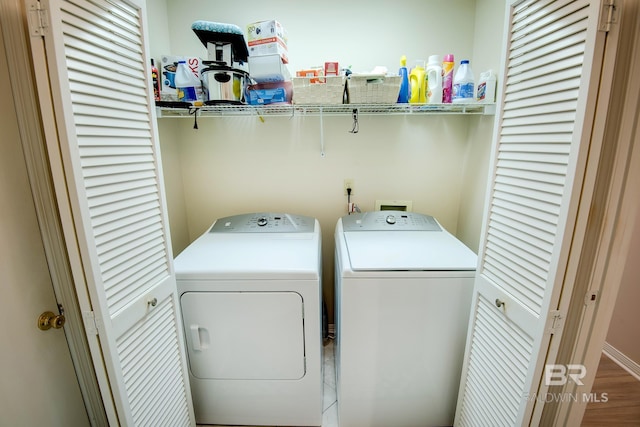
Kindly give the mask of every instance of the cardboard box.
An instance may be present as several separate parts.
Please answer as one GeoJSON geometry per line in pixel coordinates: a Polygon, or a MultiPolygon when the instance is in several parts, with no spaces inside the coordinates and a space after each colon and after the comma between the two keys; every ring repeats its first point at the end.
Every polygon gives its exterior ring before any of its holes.
{"type": "Polygon", "coordinates": [[[249,56],[260,56],[278,54],[281,58],[283,63],[288,63],[287,32],[278,21],[272,20],[256,22],[247,25],[247,37],[249,52],[249,56]]]}
{"type": "Polygon", "coordinates": [[[324,74],[323,69],[319,68],[311,68],[309,69],[305,69],[296,71],[296,77],[303,77],[310,78],[309,82],[313,84],[318,83],[325,83],[324,74]]]}
{"type": "Polygon", "coordinates": [[[276,54],[260,56],[250,56],[248,61],[249,65],[249,72],[252,79],[259,83],[291,81],[291,76],[286,64],[283,63],[280,55],[276,54]]]}
{"type": "MultiPolygon", "coordinates": [[[[178,62],[184,60],[197,78],[202,81],[201,72],[205,67],[201,58],[184,56],[162,55],[159,71],[161,82],[161,89],[160,96],[162,101],[177,101],[178,99],[174,81],[175,73],[178,62]]],[[[202,101],[203,97],[202,88],[198,95],[202,101]]]]}
{"type": "Polygon", "coordinates": [[[267,40],[277,38],[281,39],[285,47],[288,39],[287,33],[283,26],[277,20],[269,20],[267,21],[261,21],[253,23],[247,25],[247,40],[250,46],[254,42],[262,40],[267,40]]]}

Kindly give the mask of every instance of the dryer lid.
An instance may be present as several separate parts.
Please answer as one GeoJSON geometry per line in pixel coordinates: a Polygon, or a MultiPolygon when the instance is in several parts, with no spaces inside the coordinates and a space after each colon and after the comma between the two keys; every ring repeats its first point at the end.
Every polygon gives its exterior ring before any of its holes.
{"type": "Polygon", "coordinates": [[[248,214],[244,215],[218,219],[211,228],[188,246],[173,260],[177,279],[208,279],[212,278],[257,279],[268,277],[270,279],[297,279],[306,278],[315,279],[319,277],[320,241],[320,232],[319,223],[313,218],[282,214],[248,214]],[[264,215],[267,215],[267,225],[259,226],[256,221],[264,215]],[[269,222],[269,218],[274,219],[274,223],[269,222]]]}

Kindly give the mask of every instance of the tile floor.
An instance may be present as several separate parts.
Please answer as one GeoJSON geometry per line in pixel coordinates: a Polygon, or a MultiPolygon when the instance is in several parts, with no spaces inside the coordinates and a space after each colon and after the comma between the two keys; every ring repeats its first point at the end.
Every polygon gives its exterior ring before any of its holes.
{"type": "Polygon", "coordinates": [[[322,427],[338,427],[337,401],[336,382],[335,360],[334,349],[334,341],[330,340],[328,344],[324,346],[324,385],[323,408],[323,412],[322,427]]]}
{"type": "MultiPolygon", "coordinates": [[[[324,384],[323,407],[323,412],[322,427],[338,427],[337,403],[336,382],[336,376],[334,359],[334,341],[330,339],[324,347],[324,384]]],[[[198,427],[223,427],[225,426],[202,425],[198,424],[198,427]]]]}

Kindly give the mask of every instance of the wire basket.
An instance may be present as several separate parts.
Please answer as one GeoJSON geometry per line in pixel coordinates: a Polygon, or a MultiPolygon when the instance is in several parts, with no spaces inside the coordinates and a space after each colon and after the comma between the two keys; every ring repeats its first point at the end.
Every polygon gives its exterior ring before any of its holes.
{"type": "Polygon", "coordinates": [[[401,76],[369,75],[358,75],[352,74],[347,81],[349,99],[349,103],[354,104],[391,104],[397,102],[401,83],[401,76]]]}
{"type": "Polygon", "coordinates": [[[293,104],[300,104],[329,105],[342,104],[343,100],[345,82],[344,76],[331,76],[319,77],[315,76],[313,77],[293,77],[293,104]],[[311,83],[311,79],[315,80],[320,79],[320,83],[311,83]]]}

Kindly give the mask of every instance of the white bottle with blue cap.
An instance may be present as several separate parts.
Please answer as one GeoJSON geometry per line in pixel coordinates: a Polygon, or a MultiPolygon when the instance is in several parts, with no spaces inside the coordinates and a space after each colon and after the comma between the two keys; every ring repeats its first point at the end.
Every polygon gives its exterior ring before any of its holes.
{"type": "Polygon", "coordinates": [[[199,79],[190,69],[186,62],[187,61],[178,61],[174,82],[177,90],[178,100],[182,102],[190,102],[198,100],[198,88],[201,84],[199,79]]]}
{"type": "Polygon", "coordinates": [[[452,100],[453,103],[471,103],[475,102],[475,82],[473,72],[470,67],[469,60],[461,60],[460,65],[454,76],[452,100]]]}

